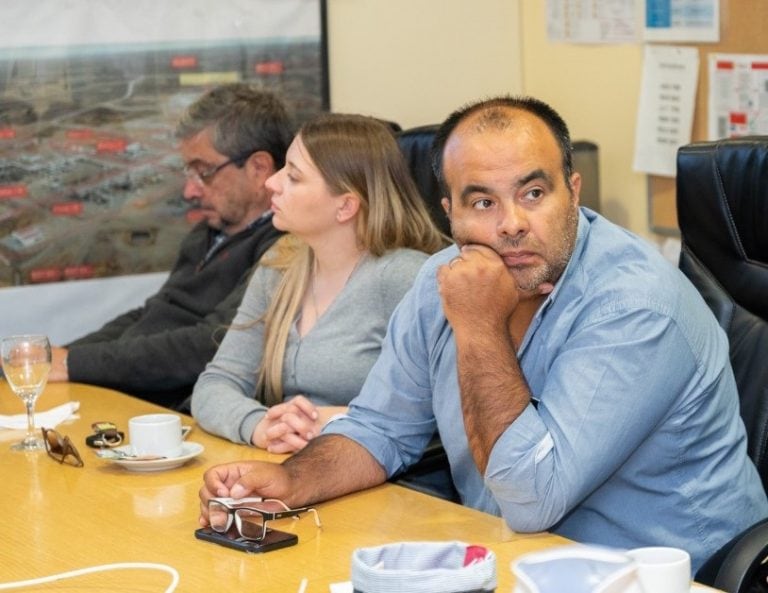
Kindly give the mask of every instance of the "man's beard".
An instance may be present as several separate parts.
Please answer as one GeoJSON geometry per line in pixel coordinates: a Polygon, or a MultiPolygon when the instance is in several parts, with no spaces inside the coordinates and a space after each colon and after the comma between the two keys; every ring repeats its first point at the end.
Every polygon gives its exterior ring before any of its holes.
{"type": "MultiPolygon", "coordinates": [[[[519,289],[525,292],[536,291],[541,284],[549,283],[554,285],[560,277],[567,266],[573,251],[578,227],[578,208],[575,203],[568,211],[559,241],[549,253],[544,253],[546,260],[543,264],[536,266],[521,265],[508,267],[515,280],[519,289]]],[[[527,245],[528,237],[524,236],[519,238],[503,237],[494,245],[487,245],[499,254],[509,250],[524,247],[536,248],[540,245],[527,245]]],[[[470,244],[474,242],[470,240],[465,240],[454,233],[454,238],[459,245],[470,244]]],[[[541,254],[541,249],[531,249],[541,254]]]]}
{"type": "MultiPolygon", "coordinates": [[[[551,255],[548,254],[547,260],[543,265],[520,271],[527,272],[522,276],[512,268],[511,270],[518,283],[518,287],[523,291],[535,291],[541,284],[548,283],[554,285],[561,276],[571,258],[573,252],[578,226],[578,210],[576,206],[569,208],[568,213],[560,240],[551,255]]],[[[514,240],[519,243],[519,240],[514,240]]]]}

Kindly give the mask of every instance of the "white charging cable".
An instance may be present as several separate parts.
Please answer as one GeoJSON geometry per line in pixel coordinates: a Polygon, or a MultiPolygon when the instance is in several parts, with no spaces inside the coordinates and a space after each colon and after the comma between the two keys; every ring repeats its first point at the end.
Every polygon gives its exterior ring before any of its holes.
{"type": "Polygon", "coordinates": [[[11,589],[43,584],[92,573],[111,570],[130,569],[146,569],[159,570],[167,573],[171,575],[172,581],[164,593],[173,593],[178,585],[179,579],[179,573],[175,568],[164,564],[136,562],[138,563],[118,563],[95,566],[23,581],[19,581],[4,583],[0,583],[0,590],[11,589]]]}

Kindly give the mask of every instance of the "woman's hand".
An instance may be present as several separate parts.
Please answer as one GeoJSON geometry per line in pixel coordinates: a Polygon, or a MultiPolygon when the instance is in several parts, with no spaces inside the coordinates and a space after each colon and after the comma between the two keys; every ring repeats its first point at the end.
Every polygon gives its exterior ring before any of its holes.
{"type": "Polygon", "coordinates": [[[319,413],[316,407],[304,396],[297,396],[289,400],[269,408],[263,419],[256,425],[252,438],[252,443],[256,446],[274,453],[290,453],[301,449],[313,438],[318,434],[322,424],[318,424],[319,413]]]}
{"type": "Polygon", "coordinates": [[[308,442],[320,434],[321,429],[333,415],[346,412],[346,407],[318,407],[313,404],[304,396],[297,396],[287,401],[271,407],[261,421],[257,424],[251,441],[255,446],[266,449],[272,453],[292,453],[304,448],[308,442]]]}

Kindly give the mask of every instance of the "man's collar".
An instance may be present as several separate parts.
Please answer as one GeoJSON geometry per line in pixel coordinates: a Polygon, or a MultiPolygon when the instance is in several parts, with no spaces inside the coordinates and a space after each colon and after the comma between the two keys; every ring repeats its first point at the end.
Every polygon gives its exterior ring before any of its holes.
{"type": "Polygon", "coordinates": [[[248,225],[241,230],[231,235],[222,230],[218,231],[215,229],[211,229],[212,232],[221,232],[225,233],[228,237],[235,236],[241,233],[249,232],[261,226],[271,220],[273,214],[272,210],[268,210],[267,210],[255,219],[251,221],[248,225]]]}

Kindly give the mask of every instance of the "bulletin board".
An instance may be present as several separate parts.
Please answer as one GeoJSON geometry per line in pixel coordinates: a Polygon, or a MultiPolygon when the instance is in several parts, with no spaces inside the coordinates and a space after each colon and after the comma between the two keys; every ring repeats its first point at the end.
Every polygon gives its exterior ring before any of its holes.
{"type": "MultiPolygon", "coordinates": [[[[768,21],[768,2],[761,0],[721,0],[720,9],[720,17],[721,29],[720,42],[694,45],[688,44],[699,49],[699,82],[696,97],[692,131],[692,142],[707,140],[708,131],[707,124],[709,85],[709,70],[708,57],[710,53],[727,53],[768,54],[768,36],[765,31],[765,25],[768,21]]],[[[648,180],[650,228],[655,232],[663,234],[679,234],[676,209],[676,180],[672,178],[649,175],[648,180]]]]}

